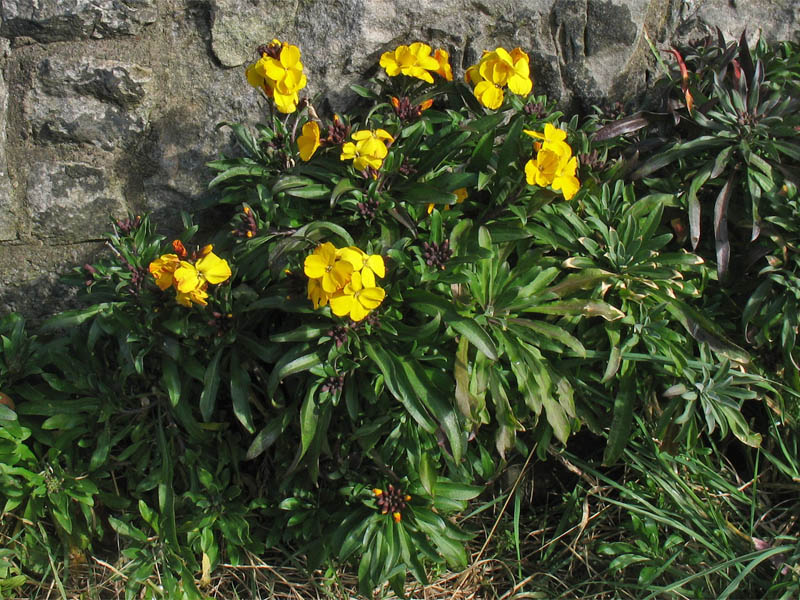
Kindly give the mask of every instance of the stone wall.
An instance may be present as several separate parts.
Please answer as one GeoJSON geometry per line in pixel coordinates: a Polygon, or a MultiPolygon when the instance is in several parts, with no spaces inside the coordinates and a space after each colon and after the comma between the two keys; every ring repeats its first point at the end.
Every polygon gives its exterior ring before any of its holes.
{"type": "Polygon", "coordinates": [[[299,44],[309,77],[308,94],[325,97],[327,110],[342,110],[352,99],[348,86],[374,74],[380,53],[399,44],[420,39],[449,50],[457,78],[487,48],[520,46],[529,51],[536,89],[573,108],[592,102],[623,98],[643,89],[650,75],[650,53],[643,32],[662,45],[675,36],[702,36],[708,24],[719,25],[728,36],[738,36],[746,24],[753,35],[760,25],[767,39],[799,39],[800,21],[795,0],[772,0],[759,3],[722,0],[420,0],[416,3],[393,0],[0,0],[0,316],[14,310],[35,318],[69,303],[66,291],[56,283],[59,273],[96,255],[110,218],[148,210],[165,230],[176,223],[180,209],[188,209],[204,195],[211,174],[204,165],[230,143],[227,132],[215,129],[220,121],[257,122],[265,104],[243,78],[244,66],[254,58],[254,47],[275,37],[299,44]]]}

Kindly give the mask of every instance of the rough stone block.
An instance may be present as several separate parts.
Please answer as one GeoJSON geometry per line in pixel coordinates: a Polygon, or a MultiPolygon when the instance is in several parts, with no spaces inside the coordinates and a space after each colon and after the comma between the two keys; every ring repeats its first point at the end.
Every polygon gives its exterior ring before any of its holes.
{"type": "Polygon", "coordinates": [[[8,100],[8,91],[1,70],[0,73],[0,241],[16,239],[16,222],[11,187],[7,171],[6,142],[6,116],[8,100]]]}
{"type": "Polygon", "coordinates": [[[119,184],[107,176],[105,170],[85,163],[75,162],[52,163],[40,162],[31,167],[28,178],[27,193],[27,203],[33,228],[32,234],[41,239],[54,238],[72,242],[84,241],[101,238],[108,230],[110,218],[120,218],[126,215],[127,209],[119,184]]]}
{"type": "Polygon", "coordinates": [[[3,22],[0,33],[7,37],[27,36],[42,42],[50,42],[90,38],[102,38],[120,35],[137,35],[144,25],[155,22],[157,15],[156,0],[2,0],[1,6],[3,22]]]}
{"type": "Polygon", "coordinates": [[[25,114],[35,141],[42,143],[58,143],[69,142],[95,145],[108,152],[123,147],[147,129],[146,108],[143,104],[152,79],[152,71],[134,64],[85,58],[76,62],[57,58],[48,58],[41,63],[33,86],[24,103],[25,114]]]}

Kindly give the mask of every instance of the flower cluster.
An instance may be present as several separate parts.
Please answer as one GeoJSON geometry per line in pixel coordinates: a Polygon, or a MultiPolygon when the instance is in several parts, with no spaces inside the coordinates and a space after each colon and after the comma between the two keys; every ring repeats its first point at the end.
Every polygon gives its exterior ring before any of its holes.
{"type": "Polygon", "coordinates": [[[571,147],[565,142],[566,132],[547,123],[543,133],[527,130],[523,130],[530,136],[542,141],[533,143],[537,152],[536,156],[527,162],[525,166],[526,180],[529,185],[546,186],[551,186],[554,190],[561,191],[565,199],[569,200],[576,194],[580,187],[580,182],[575,175],[577,168],[577,158],[573,156],[571,147]]]}
{"type": "Polygon", "coordinates": [[[206,291],[208,284],[219,284],[231,277],[231,270],[227,261],[212,253],[213,245],[208,245],[190,257],[180,240],[174,240],[173,245],[174,253],[165,254],[150,263],[149,270],[153,276],[158,287],[164,291],[172,286],[176,291],[176,301],[183,306],[189,307],[194,303],[205,306],[208,295],[206,291]]]}
{"type": "Polygon", "coordinates": [[[340,160],[344,161],[352,160],[355,168],[360,171],[365,171],[369,168],[379,170],[388,152],[388,146],[395,141],[393,136],[383,129],[361,130],[352,134],[353,142],[348,142],[343,145],[340,160]]]}
{"type": "Polygon", "coordinates": [[[434,81],[431,73],[436,73],[448,81],[453,79],[451,67],[449,63],[449,53],[442,49],[437,49],[431,57],[432,48],[428,45],[421,42],[415,42],[408,46],[402,44],[394,50],[383,53],[380,59],[380,66],[384,68],[387,74],[392,77],[402,74],[406,76],[417,78],[432,84],[434,81]]]}
{"type": "Polygon", "coordinates": [[[298,47],[275,39],[269,44],[258,49],[262,57],[256,62],[248,66],[246,70],[246,76],[248,81],[252,86],[263,90],[268,97],[272,98],[278,110],[283,113],[291,113],[296,110],[299,99],[298,91],[306,86],[307,81],[300,58],[300,51],[298,47]]]}
{"type": "Polygon", "coordinates": [[[407,503],[411,501],[411,496],[403,493],[403,491],[389,484],[387,490],[383,490],[379,488],[373,488],[373,494],[377,499],[376,501],[381,511],[381,514],[387,514],[391,513],[394,521],[399,523],[402,518],[401,511],[405,508],[407,503]]]}
{"type": "Polygon", "coordinates": [[[385,265],[381,255],[370,255],[355,247],[349,247],[338,249],[329,241],[317,247],[304,261],[304,272],[309,279],[308,286],[308,297],[316,308],[329,304],[333,313],[338,316],[349,316],[354,321],[360,321],[381,304],[385,296],[385,290],[376,285],[376,277],[385,277],[385,265]]]}
{"type": "Polygon", "coordinates": [[[530,77],[529,57],[522,49],[516,48],[510,52],[499,46],[494,52],[485,51],[479,63],[468,68],[465,75],[466,82],[474,86],[474,94],[482,105],[493,110],[497,109],[503,104],[505,87],[515,94],[526,97],[532,90],[532,81],[530,77]]]}

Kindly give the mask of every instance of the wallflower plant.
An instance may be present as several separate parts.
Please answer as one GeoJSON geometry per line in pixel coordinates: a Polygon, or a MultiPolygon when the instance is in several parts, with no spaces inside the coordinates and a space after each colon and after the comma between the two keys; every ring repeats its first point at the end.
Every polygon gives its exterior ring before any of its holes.
{"type": "MultiPolygon", "coordinates": [[[[14,470],[0,471],[9,511],[22,514],[20,535],[40,535],[27,523],[46,518],[67,551],[85,552],[113,531],[133,565],[125,574],[130,598],[147,588],[164,597],[202,597],[216,569],[284,544],[310,568],[356,562],[361,595],[369,596],[386,583],[402,595],[407,573],[424,583],[434,569],[465,567],[471,520],[453,518],[490,485],[500,487],[506,466],[560,454],[577,431],[603,452],[592,459],[613,466],[625,453],[637,420],[648,425],[648,440],[666,452],[693,445],[702,436],[731,434],[742,444],[756,447],[762,439],[742,410],[758,402],[779,413],[786,387],[758,347],[773,349],[775,318],[781,321],[782,370],[793,362],[792,300],[767,301],[765,287],[737,306],[719,293],[712,253],[701,256],[683,245],[674,222],[693,217],[680,198],[710,184],[726,199],[723,163],[736,154],[773,211],[761,211],[763,230],[772,234],[760,286],[793,285],[792,224],[799,198],[790,174],[800,156],[790,139],[762,136],[776,105],[759,105],[758,122],[737,124],[745,136],[724,160],[702,153],[700,167],[682,159],[724,142],[680,142],[652,155],[614,132],[648,133],[629,119],[617,124],[566,117],[533,89],[528,55],[521,49],[487,51],[461,82],[453,78],[448,51],[413,41],[381,55],[379,76],[354,90],[366,100],[363,111],[322,117],[301,93],[307,83],[298,46],[273,40],[246,71],[246,79],[278,109],[254,127],[228,123],[242,154],[212,161],[210,216],[203,229],[184,214],[185,231],[168,252],[146,216],[117,221],[108,240],[113,255],[74,272],[88,306],[53,317],[42,331],[55,337],[40,354],[24,351],[20,326],[1,320],[0,382],[19,410],[19,422],[0,407],[1,444],[14,443],[14,470]],[[6,348],[19,348],[15,360],[5,362],[6,348]],[[658,178],[659,167],[682,166],[658,178]],[[707,179],[695,171],[712,165],[707,179]]],[[[680,118],[694,119],[733,144],[715,123],[728,123],[727,103],[704,107],[710,89],[716,94],[733,69],[714,77],[670,83],[678,99],[689,89],[696,105],[680,118]]],[[[790,86],[793,61],[754,69],[747,80],[790,86]]],[[[734,107],[744,98],[725,92],[734,107]]]]}

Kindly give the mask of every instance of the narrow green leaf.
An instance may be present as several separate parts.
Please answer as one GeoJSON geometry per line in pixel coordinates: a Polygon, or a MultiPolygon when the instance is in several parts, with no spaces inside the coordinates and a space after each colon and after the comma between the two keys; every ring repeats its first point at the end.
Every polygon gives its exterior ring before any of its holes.
{"type": "Polygon", "coordinates": [[[617,395],[614,401],[612,422],[603,459],[603,464],[608,466],[616,462],[623,452],[631,436],[635,395],[635,385],[633,376],[629,373],[622,377],[617,395]]]}
{"type": "Polygon", "coordinates": [[[416,422],[428,433],[434,433],[437,429],[435,424],[430,418],[416,396],[403,371],[402,366],[398,369],[389,353],[368,341],[362,341],[363,347],[366,353],[383,375],[387,387],[392,395],[401,403],[416,422]]]}
{"type": "Polygon", "coordinates": [[[170,402],[173,407],[177,406],[181,395],[181,380],[177,362],[168,356],[164,356],[162,360],[162,382],[168,394],[170,402]]]}
{"type": "Polygon", "coordinates": [[[222,355],[222,347],[215,354],[209,363],[205,370],[203,378],[203,389],[201,393],[199,404],[201,415],[204,421],[208,422],[210,420],[215,408],[218,390],[220,382],[219,367],[222,355]]]}
{"type": "Polygon", "coordinates": [[[304,345],[295,348],[277,362],[270,375],[267,388],[270,395],[274,394],[276,389],[283,379],[293,374],[308,370],[321,364],[321,360],[319,354],[313,352],[299,356],[297,354],[306,350],[308,348],[304,345]]]}
{"type": "Polygon", "coordinates": [[[252,418],[250,403],[250,376],[240,361],[238,350],[234,348],[231,353],[230,368],[230,388],[234,414],[238,420],[245,428],[251,434],[255,432],[255,427],[252,418]]]}
{"type": "Polygon", "coordinates": [[[436,483],[436,475],[432,459],[430,453],[426,452],[422,452],[420,455],[419,464],[419,477],[423,487],[429,495],[434,495],[434,490],[436,483]]]}
{"type": "Polygon", "coordinates": [[[240,177],[262,177],[267,178],[273,173],[269,170],[260,166],[235,166],[224,171],[212,179],[208,185],[209,189],[213,188],[221,183],[233,178],[240,177]]]}
{"type": "Polygon", "coordinates": [[[298,459],[303,457],[307,451],[317,433],[317,426],[318,420],[316,394],[317,385],[310,388],[306,394],[302,404],[300,413],[301,427],[301,451],[298,459]]]}
{"type": "MultiPolygon", "coordinates": [[[[281,418],[274,418],[255,436],[247,451],[245,458],[247,460],[251,460],[257,457],[274,444],[283,432],[287,424],[287,419],[281,418]]],[[[288,416],[289,414],[288,410],[285,414],[288,416]]]]}
{"type": "Polygon", "coordinates": [[[341,178],[334,187],[333,191],[331,192],[330,207],[333,208],[336,204],[341,196],[349,191],[353,190],[358,189],[348,178],[341,178]]]}

